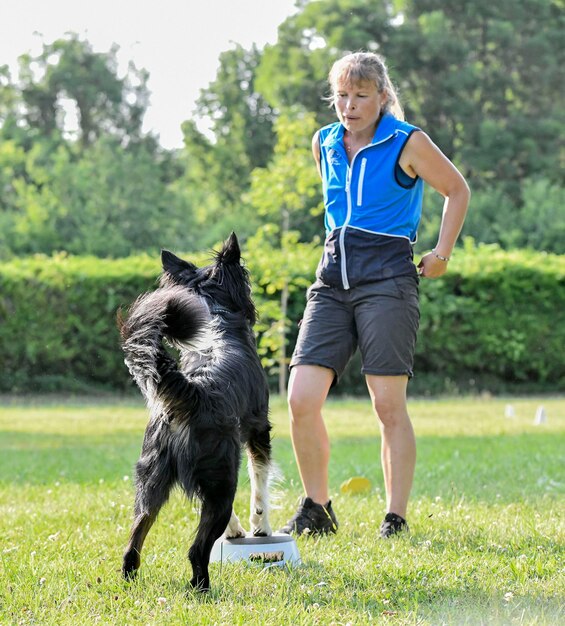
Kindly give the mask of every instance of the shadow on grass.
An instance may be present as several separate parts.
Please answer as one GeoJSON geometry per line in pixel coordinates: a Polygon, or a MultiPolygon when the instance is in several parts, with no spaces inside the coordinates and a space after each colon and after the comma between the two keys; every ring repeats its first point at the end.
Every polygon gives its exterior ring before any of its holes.
{"type": "MultiPolygon", "coordinates": [[[[441,580],[441,575],[435,580],[431,577],[418,581],[405,576],[396,578],[390,575],[386,577],[380,594],[375,588],[375,580],[364,582],[357,578],[343,579],[344,588],[354,588],[356,592],[347,599],[346,605],[355,612],[392,617],[398,615],[404,618],[411,615],[425,623],[486,624],[532,623],[539,624],[554,624],[563,623],[564,611],[562,597],[527,593],[523,594],[501,593],[483,587],[480,580],[471,583],[468,578],[457,585],[447,584],[441,580]]],[[[320,603],[320,598],[313,600],[320,603]]]]}
{"type": "Polygon", "coordinates": [[[62,480],[79,484],[97,482],[101,480],[122,480],[124,475],[131,475],[136,460],[141,448],[141,439],[139,435],[132,436],[122,433],[108,437],[100,437],[72,435],[63,435],[56,433],[29,433],[2,431],[0,450],[0,484],[38,485],[47,484],[62,480]]]}
{"type": "MultiPolygon", "coordinates": [[[[273,568],[264,571],[242,563],[225,565],[234,569],[228,577],[222,575],[222,569],[216,565],[211,570],[212,587],[208,593],[200,594],[188,587],[188,580],[176,578],[159,581],[170,595],[184,595],[187,602],[202,605],[231,605],[235,610],[252,604],[258,612],[270,605],[271,599],[286,611],[305,615],[314,614],[327,609],[331,612],[351,616],[351,611],[364,620],[370,615],[372,620],[386,617],[388,623],[396,624],[395,617],[402,623],[461,624],[483,625],[516,623],[554,624],[563,623],[563,603],[560,597],[529,593],[519,594],[506,593],[486,588],[482,579],[473,580],[468,577],[456,584],[442,580],[442,571],[428,572],[426,577],[413,576],[413,572],[391,572],[385,569],[368,578],[341,573],[338,583],[331,582],[335,574],[318,561],[308,559],[298,568],[273,568]],[[259,593],[256,581],[250,580],[250,576],[265,577],[264,593],[259,593]],[[269,592],[274,590],[277,597],[272,599],[269,592]],[[336,596],[336,583],[342,591],[336,596]]],[[[134,580],[135,593],[140,593],[146,585],[154,585],[154,575],[134,580]]]]}
{"type": "MultiPolygon", "coordinates": [[[[454,437],[422,436],[417,439],[418,455],[412,499],[421,497],[449,499],[461,499],[505,503],[515,502],[525,498],[530,500],[548,495],[553,496],[565,493],[565,482],[562,477],[564,438],[553,433],[521,433],[483,436],[458,436],[454,437]]],[[[351,476],[363,475],[370,479],[374,487],[381,490],[383,481],[380,459],[380,442],[378,438],[354,437],[335,440],[332,446],[332,458],[330,462],[330,483],[336,487],[351,476]]]]}
{"type": "MultiPolygon", "coordinates": [[[[550,433],[525,434],[472,437],[420,437],[418,441],[418,462],[412,497],[448,498],[463,497],[467,500],[510,502],[563,493],[565,486],[561,478],[563,457],[562,438],[550,433]]],[[[0,482],[4,484],[48,484],[63,479],[67,482],[90,483],[105,480],[121,480],[124,475],[131,475],[141,448],[142,433],[119,432],[111,435],[91,435],[2,431],[0,449],[0,482]]],[[[382,484],[378,438],[342,437],[333,442],[330,469],[330,483],[336,487],[352,475],[365,474],[379,490],[382,484]]],[[[286,477],[298,478],[289,438],[278,437],[274,442],[274,458],[286,477]]]]}

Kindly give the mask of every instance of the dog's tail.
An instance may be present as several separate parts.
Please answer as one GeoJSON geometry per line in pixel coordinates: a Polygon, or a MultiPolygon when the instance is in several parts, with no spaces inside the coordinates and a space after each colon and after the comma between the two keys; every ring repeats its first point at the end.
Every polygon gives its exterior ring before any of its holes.
{"type": "Polygon", "coordinates": [[[185,403],[193,404],[195,390],[178,368],[177,361],[167,350],[162,339],[167,339],[173,345],[193,346],[197,351],[209,327],[210,315],[206,304],[196,295],[179,286],[159,289],[140,296],[132,305],[125,319],[120,311],[118,315],[118,326],[120,331],[126,364],[134,380],[151,406],[156,403],[165,404],[169,409],[181,408],[175,406],[182,397],[185,403]]]}

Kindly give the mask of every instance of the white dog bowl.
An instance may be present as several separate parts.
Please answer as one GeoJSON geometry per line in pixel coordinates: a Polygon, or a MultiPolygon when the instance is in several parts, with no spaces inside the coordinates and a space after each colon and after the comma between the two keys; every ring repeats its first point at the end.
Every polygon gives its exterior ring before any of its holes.
{"type": "Polygon", "coordinates": [[[301,560],[295,540],[288,534],[276,533],[271,536],[265,537],[256,537],[251,535],[241,538],[228,539],[222,536],[214,543],[209,562],[233,562],[243,560],[263,565],[266,567],[283,566],[289,563],[296,565],[300,564],[301,560]]]}

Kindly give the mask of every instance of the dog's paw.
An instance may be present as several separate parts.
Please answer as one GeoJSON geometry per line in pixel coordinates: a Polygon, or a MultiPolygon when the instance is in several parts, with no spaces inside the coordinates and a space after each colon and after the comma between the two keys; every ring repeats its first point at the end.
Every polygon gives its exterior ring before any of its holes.
{"type": "Polygon", "coordinates": [[[246,535],[246,530],[242,527],[237,518],[231,520],[224,534],[225,538],[229,539],[245,537],[246,535]]]}
{"type": "Polygon", "coordinates": [[[122,568],[122,574],[123,578],[127,580],[131,580],[135,578],[138,570],[140,566],[140,557],[138,551],[130,551],[124,555],[123,563],[122,568]]]}
{"type": "Polygon", "coordinates": [[[246,536],[246,531],[241,525],[240,520],[233,511],[227,527],[224,533],[224,537],[228,539],[239,538],[246,536]]]}
{"type": "Polygon", "coordinates": [[[232,530],[229,526],[226,530],[224,534],[225,538],[228,539],[241,538],[245,537],[247,533],[245,529],[240,525],[238,525],[238,527],[232,530]]]}
{"type": "Polygon", "coordinates": [[[250,517],[251,532],[255,536],[272,536],[272,531],[267,516],[268,512],[261,509],[255,509],[250,517]]]}
{"type": "Polygon", "coordinates": [[[251,529],[253,536],[272,536],[273,532],[267,520],[260,520],[259,524],[252,524],[251,529]]]}
{"type": "Polygon", "coordinates": [[[210,590],[210,580],[208,576],[195,576],[190,580],[190,586],[195,592],[200,593],[208,593],[210,590]]]}

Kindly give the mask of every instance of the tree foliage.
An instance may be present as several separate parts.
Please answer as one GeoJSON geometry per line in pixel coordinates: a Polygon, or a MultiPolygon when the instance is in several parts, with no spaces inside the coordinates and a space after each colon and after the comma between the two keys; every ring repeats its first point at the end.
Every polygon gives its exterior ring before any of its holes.
{"type": "Polygon", "coordinates": [[[288,112],[280,116],[275,125],[277,139],[272,158],[267,167],[255,169],[252,173],[250,191],[244,198],[253,208],[254,212],[270,223],[277,225],[281,232],[292,230],[297,231],[299,239],[310,241],[321,234],[323,226],[320,187],[320,180],[312,158],[311,139],[317,127],[313,114],[299,112],[288,112]]]}
{"type": "Polygon", "coordinates": [[[211,245],[224,238],[229,230],[236,230],[242,240],[253,234],[261,223],[242,200],[242,195],[248,190],[253,169],[266,166],[273,151],[275,136],[273,128],[274,112],[256,88],[255,81],[256,69],[262,55],[256,47],[246,50],[238,45],[220,55],[218,72],[215,80],[201,94],[197,104],[199,116],[211,125],[208,133],[201,131],[193,119],[183,123],[185,149],[179,159],[184,166],[181,185],[177,186],[180,193],[186,193],[193,197],[196,214],[196,227],[199,232],[198,240],[202,246],[211,245]]]}
{"type": "Polygon", "coordinates": [[[277,139],[273,157],[267,168],[256,168],[252,174],[251,188],[245,199],[259,216],[268,221],[248,243],[257,270],[262,277],[258,284],[270,296],[277,296],[278,300],[269,313],[274,322],[263,330],[262,351],[269,350],[278,355],[279,392],[283,394],[286,387],[287,357],[287,334],[290,330],[289,300],[297,289],[305,289],[305,265],[303,260],[311,257],[311,252],[318,242],[316,233],[320,231],[322,208],[319,198],[319,178],[312,164],[311,137],[317,127],[313,114],[297,114],[293,116],[287,113],[279,118],[275,126],[277,139]],[[278,315],[272,315],[278,307],[278,315]]]}
{"type": "Polygon", "coordinates": [[[11,217],[12,248],[17,254],[48,253],[63,250],[76,254],[89,254],[99,256],[125,256],[141,250],[157,250],[160,244],[155,239],[155,232],[178,243],[176,232],[182,216],[175,214],[175,207],[162,181],[154,170],[159,167],[150,151],[143,147],[133,150],[121,149],[115,139],[105,138],[88,147],[77,156],[62,145],[54,152],[45,155],[35,148],[27,155],[26,176],[14,180],[16,210],[11,217]]]}
{"type": "Polygon", "coordinates": [[[45,46],[37,57],[22,55],[18,80],[14,82],[5,67],[0,72],[0,184],[0,257],[65,250],[77,254],[94,254],[100,256],[124,256],[136,252],[187,243],[180,226],[190,226],[191,211],[185,197],[175,194],[173,182],[180,176],[171,154],[159,148],[154,137],[142,133],[141,126],[148,101],[147,74],[130,65],[126,76],[119,76],[115,46],[107,53],[94,52],[90,44],[73,34],[45,46]],[[75,111],[77,119],[76,129],[70,126],[67,117],[75,111]]]}
{"type": "Polygon", "coordinates": [[[558,180],[559,168],[555,160],[564,113],[558,96],[563,77],[564,51],[560,41],[565,23],[565,15],[559,2],[552,0],[503,0],[497,3],[481,0],[471,3],[438,0],[391,2],[384,0],[368,4],[362,0],[325,0],[306,4],[301,12],[287,19],[280,27],[278,43],[266,49],[258,73],[258,84],[273,107],[281,108],[299,104],[316,113],[320,124],[329,119],[322,96],[327,92],[326,77],[332,62],[344,52],[360,49],[378,51],[387,60],[393,81],[398,88],[410,119],[430,133],[450,158],[455,158],[474,181],[486,184],[498,180],[514,182],[543,171],[552,180],[558,180]]]}
{"type": "Polygon", "coordinates": [[[66,121],[70,109],[76,113],[78,126],[76,133],[82,147],[86,147],[102,136],[112,135],[131,141],[140,138],[142,120],[148,104],[147,71],[138,71],[131,63],[126,77],[118,77],[117,45],[107,53],[94,52],[89,42],[72,34],[45,45],[40,55],[35,58],[27,54],[20,56],[20,90],[23,102],[24,118],[29,128],[37,130],[41,136],[49,136],[56,132],[62,135],[69,131],[66,121]]]}

